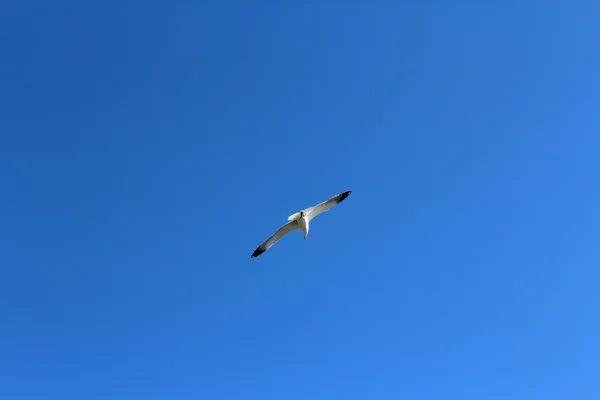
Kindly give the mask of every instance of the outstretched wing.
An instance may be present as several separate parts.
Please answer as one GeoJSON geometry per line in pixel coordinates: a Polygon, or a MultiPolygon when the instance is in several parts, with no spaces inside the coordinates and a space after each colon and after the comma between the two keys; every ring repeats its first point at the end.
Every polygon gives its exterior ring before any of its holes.
{"type": "Polygon", "coordinates": [[[309,221],[311,220],[323,212],[327,211],[344,200],[350,195],[351,191],[346,191],[331,198],[326,201],[319,204],[306,210],[305,211],[307,215],[309,221]]]}
{"type": "Polygon", "coordinates": [[[298,223],[296,220],[292,220],[279,228],[272,236],[267,239],[259,246],[256,249],[250,257],[253,258],[258,256],[267,250],[273,245],[282,237],[288,233],[294,231],[292,230],[298,229],[298,223]]]}

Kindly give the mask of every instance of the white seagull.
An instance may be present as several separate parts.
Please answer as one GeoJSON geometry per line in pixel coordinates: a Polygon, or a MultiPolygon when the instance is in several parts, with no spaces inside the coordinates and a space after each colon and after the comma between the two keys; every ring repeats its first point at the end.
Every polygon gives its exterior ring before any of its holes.
{"type": "Polygon", "coordinates": [[[302,231],[305,241],[309,230],[309,222],[318,215],[328,210],[341,202],[347,198],[352,191],[347,191],[332,197],[328,200],[317,205],[300,211],[287,217],[289,222],[280,227],[272,236],[267,239],[259,246],[256,249],[251,256],[251,258],[257,257],[263,253],[276,243],[279,239],[288,233],[298,229],[302,231]]]}

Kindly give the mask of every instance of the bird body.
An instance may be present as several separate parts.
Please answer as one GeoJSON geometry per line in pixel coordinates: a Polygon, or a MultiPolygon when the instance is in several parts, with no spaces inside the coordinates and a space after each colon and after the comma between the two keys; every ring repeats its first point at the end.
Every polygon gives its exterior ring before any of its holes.
{"type": "Polygon", "coordinates": [[[277,242],[282,237],[288,233],[298,229],[302,232],[305,240],[306,240],[310,226],[310,221],[323,212],[327,211],[347,198],[352,191],[346,191],[331,198],[313,207],[310,207],[293,214],[288,217],[288,222],[279,228],[272,236],[267,239],[259,246],[256,249],[250,257],[253,258],[258,256],[267,250],[277,242]]]}
{"type": "Polygon", "coordinates": [[[301,212],[299,217],[296,219],[298,227],[304,235],[304,236],[305,241],[308,234],[309,228],[309,221],[307,217],[304,213],[305,212],[301,212]]]}

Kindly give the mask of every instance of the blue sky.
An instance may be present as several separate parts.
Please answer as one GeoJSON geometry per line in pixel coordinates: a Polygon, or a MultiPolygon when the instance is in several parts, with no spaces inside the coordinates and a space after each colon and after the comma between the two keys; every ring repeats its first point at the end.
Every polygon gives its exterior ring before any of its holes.
{"type": "Polygon", "coordinates": [[[6,4],[0,17],[0,187],[0,398],[7,399],[509,399],[591,399],[600,396],[599,250],[600,100],[599,8],[597,2],[365,2],[158,2],[154,1],[50,2],[34,1],[6,4]],[[250,259],[251,252],[293,213],[346,190],[353,190],[347,201],[313,221],[307,241],[295,231],[258,258],[250,259]]]}

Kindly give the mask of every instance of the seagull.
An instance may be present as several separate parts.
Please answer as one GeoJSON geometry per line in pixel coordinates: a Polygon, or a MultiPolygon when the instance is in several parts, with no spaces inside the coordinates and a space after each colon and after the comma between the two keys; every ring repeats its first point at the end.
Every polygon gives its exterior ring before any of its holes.
{"type": "Polygon", "coordinates": [[[306,241],[309,229],[309,222],[318,215],[330,209],[344,200],[350,195],[351,191],[346,191],[331,198],[315,206],[307,208],[293,214],[288,217],[289,222],[280,227],[272,236],[267,239],[252,253],[251,258],[257,257],[263,253],[276,243],[283,236],[297,229],[301,230],[306,241]]]}

